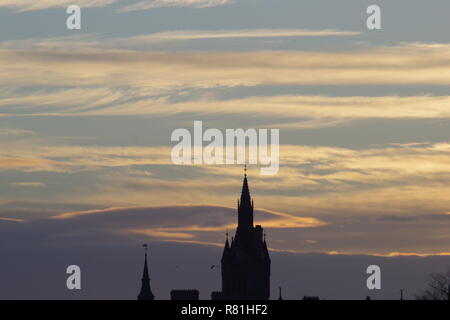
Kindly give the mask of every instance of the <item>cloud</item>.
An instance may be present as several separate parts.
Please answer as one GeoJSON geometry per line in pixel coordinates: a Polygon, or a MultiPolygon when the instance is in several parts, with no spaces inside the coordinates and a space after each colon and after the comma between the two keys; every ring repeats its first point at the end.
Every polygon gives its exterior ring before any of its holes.
{"type": "MultiPolygon", "coordinates": [[[[225,230],[233,231],[236,226],[236,208],[208,205],[189,206],[131,207],[97,209],[61,214],[49,219],[41,219],[35,220],[21,219],[21,225],[9,230],[5,225],[0,234],[9,242],[14,241],[23,232],[27,233],[26,241],[21,240],[20,245],[37,242],[45,246],[52,246],[56,245],[66,247],[72,244],[94,243],[101,245],[132,241],[136,243],[149,242],[170,242],[216,246],[223,246],[225,230]]],[[[423,215],[424,219],[406,222],[380,220],[376,215],[365,217],[356,215],[340,216],[330,215],[325,224],[324,219],[301,217],[258,209],[255,213],[255,223],[263,226],[267,233],[269,246],[272,252],[285,252],[298,253],[315,251],[331,254],[369,254],[375,256],[421,256],[448,255],[446,248],[450,239],[446,231],[450,225],[450,221],[430,218],[423,215]],[[410,236],[417,233],[421,233],[421,237],[410,236]],[[279,223],[283,220],[290,224],[279,223]]]]}
{"type": "Polygon", "coordinates": [[[23,222],[26,220],[22,219],[14,218],[0,217],[0,221],[13,222],[23,222]]]}
{"type": "Polygon", "coordinates": [[[133,11],[148,10],[158,8],[178,8],[182,7],[195,8],[207,8],[216,6],[220,6],[230,4],[236,2],[233,0],[148,0],[146,1],[141,1],[134,4],[123,7],[118,10],[118,12],[128,12],[133,11]]]}
{"type": "Polygon", "coordinates": [[[0,170],[17,170],[26,172],[41,171],[50,171],[59,172],[64,171],[65,164],[61,162],[40,158],[27,158],[19,157],[21,158],[13,157],[0,157],[0,170]]]}
{"type": "Polygon", "coordinates": [[[339,36],[352,36],[362,34],[358,31],[345,31],[329,29],[321,30],[295,29],[239,29],[237,30],[182,30],[161,32],[145,35],[141,35],[123,39],[112,39],[112,41],[119,44],[122,42],[134,45],[149,42],[171,41],[182,40],[198,40],[215,39],[266,38],[304,37],[316,37],[339,36]]]}
{"type": "MultiPolygon", "coordinates": [[[[0,7],[4,7],[8,8],[17,9],[18,12],[22,12],[55,8],[64,8],[74,4],[74,1],[70,0],[41,0],[37,1],[31,0],[2,0],[0,3],[0,7]]],[[[116,2],[118,0],[77,0],[75,4],[83,8],[100,7],[107,6],[111,4],[116,2]]]]}
{"type": "MultiPolygon", "coordinates": [[[[37,107],[45,112],[49,112],[53,110],[61,112],[61,108],[65,108],[65,112],[81,112],[92,109],[98,106],[111,105],[115,102],[124,100],[124,94],[126,91],[116,90],[112,88],[73,88],[61,90],[48,88],[43,88],[36,91],[28,93],[20,92],[13,90],[4,90],[3,94],[5,98],[0,100],[0,108],[11,110],[14,113],[17,109],[32,112],[32,107],[37,107]]],[[[17,135],[32,134],[32,132],[22,130],[0,129],[0,135],[13,134],[17,135]]]]}
{"type": "MultiPolygon", "coordinates": [[[[133,11],[148,10],[156,8],[172,8],[176,7],[199,8],[207,8],[209,7],[226,5],[234,2],[234,0],[148,0],[146,1],[142,1],[129,5],[122,6],[117,12],[128,12],[133,11]]],[[[21,12],[59,8],[64,8],[74,4],[73,0],[41,0],[37,1],[29,0],[2,0],[0,3],[0,7],[12,8],[17,10],[17,12],[21,12]]],[[[75,4],[82,8],[105,7],[117,3],[119,5],[126,1],[116,0],[78,0],[75,4]]]]}
{"type": "Polygon", "coordinates": [[[36,134],[33,131],[29,130],[14,128],[0,128],[0,136],[13,137],[18,137],[34,135],[36,134]]]}
{"type": "Polygon", "coordinates": [[[45,187],[46,185],[44,183],[40,182],[13,182],[8,184],[12,186],[23,187],[31,187],[35,188],[40,187],[45,187]]]}
{"type": "MultiPolygon", "coordinates": [[[[446,182],[450,177],[450,145],[443,143],[414,143],[367,147],[363,149],[321,146],[280,145],[280,173],[273,177],[252,176],[252,187],[260,193],[259,205],[271,210],[303,215],[308,212],[320,214],[335,212],[339,215],[352,212],[368,215],[383,212],[408,216],[419,206],[428,213],[448,212],[445,193],[450,191],[446,182]],[[299,208],[299,213],[292,209],[299,208]]],[[[59,199],[66,202],[75,196],[81,202],[93,204],[102,203],[108,206],[146,205],[151,202],[156,205],[173,204],[197,204],[197,194],[203,194],[210,203],[225,205],[235,202],[235,191],[239,188],[242,171],[233,166],[173,166],[170,157],[171,147],[119,146],[92,146],[50,145],[47,141],[33,139],[29,141],[7,141],[0,143],[1,149],[5,150],[0,161],[0,170],[14,170],[18,172],[63,172],[75,175],[88,171],[94,180],[86,182],[89,187],[68,194],[59,199]],[[204,183],[204,179],[212,179],[216,181],[213,187],[204,183]],[[176,170],[184,171],[181,177],[176,170]]]]}
{"type": "MultiPolygon", "coordinates": [[[[283,125],[290,128],[338,125],[356,119],[449,119],[449,96],[393,96],[375,97],[359,96],[343,97],[288,95],[223,99],[213,91],[218,88],[274,85],[345,84],[449,84],[448,46],[411,44],[392,48],[375,48],[350,52],[261,52],[227,53],[186,52],[168,53],[98,48],[85,50],[84,44],[72,51],[18,48],[0,50],[1,64],[0,82],[4,84],[0,101],[1,113],[11,115],[106,116],[195,114],[265,116],[272,126],[283,125]],[[196,90],[211,91],[192,98],[189,93],[196,90]],[[31,88],[25,93],[21,92],[22,87],[31,88]]],[[[447,143],[413,143],[373,146],[357,149],[326,146],[281,145],[281,174],[267,179],[253,177],[252,186],[257,192],[257,206],[272,212],[285,212],[289,217],[269,215],[272,219],[261,219],[280,241],[287,239],[293,243],[273,243],[273,249],[334,251],[355,253],[364,252],[388,255],[392,252],[414,252],[421,254],[446,252],[449,241],[444,230],[448,222],[438,214],[448,211],[449,147],[447,143]],[[302,227],[318,223],[304,218],[311,217],[328,224],[311,228],[302,227]],[[433,216],[427,220],[403,219],[420,214],[433,216]],[[425,235],[420,239],[410,239],[407,235],[411,232],[425,235]],[[382,214],[395,218],[376,220],[382,214]],[[369,219],[360,222],[356,217],[369,219]]],[[[217,206],[234,204],[242,172],[234,167],[182,167],[183,175],[179,175],[170,160],[170,147],[53,145],[47,138],[29,134],[19,141],[1,140],[0,170],[15,170],[19,172],[65,172],[78,179],[77,173],[89,170],[90,182],[82,180],[65,195],[51,195],[68,204],[75,196],[78,202],[92,206],[84,211],[99,210],[99,207],[198,204],[205,199],[217,206]],[[214,178],[214,184],[204,183],[207,175],[214,178]]],[[[171,224],[160,224],[149,220],[149,226],[123,223],[123,230],[107,217],[113,227],[107,231],[121,231],[123,236],[175,241],[196,241],[200,243],[219,243],[218,228],[225,228],[235,221],[230,219],[217,224],[175,226],[183,215],[173,215],[178,219],[171,224]]],[[[74,228],[75,235],[83,234],[84,230],[74,228]]],[[[20,178],[9,181],[34,181],[20,178]]],[[[70,219],[74,223],[87,218],[70,219]]],[[[59,236],[73,235],[68,231],[59,236]]]]}
{"type": "MultiPolygon", "coordinates": [[[[73,299],[73,292],[69,292],[63,284],[66,280],[65,271],[68,265],[75,263],[86,271],[83,280],[89,290],[82,290],[76,295],[76,299],[135,299],[140,287],[140,279],[142,272],[143,254],[141,244],[146,241],[150,246],[149,257],[149,267],[152,289],[157,299],[170,299],[170,290],[182,287],[200,289],[201,299],[210,299],[210,291],[216,291],[220,286],[220,270],[210,270],[210,265],[219,265],[225,236],[221,234],[216,246],[209,242],[208,246],[202,241],[193,240],[189,243],[149,241],[145,236],[97,233],[93,232],[86,238],[86,233],[93,225],[70,225],[65,221],[46,221],[31,225],[23,222],[0,226],[0,255],[7,258],[2,266],[0,294],[1,299],[73,299]]],[[[283,286],[283,298],[300,300],[303,295],[313,294],[328,299],[361,299],[370,294],[372,298],[383,299],[398,299],[398,288],[403,288],[408,297],[426,286],[425,280],[431,272],[443,272],[450,261],[448,256],[399,256],[385,257],[369,255],[329,254],[286,252],[271,250],[271,282],[283,286]],[[368,291],[365,285],[367,277],[365,270],[371,263],[382,267],[384,288],[376,293],[368,291]]],[[[277,237],[270,232],[268,236],[269,246],[277,237]]],[[[270,294],[277,298],[278,292],[275,286],[270,294]]],[[[339,243],[339,237],[335,242],[335,248],[339,243]]]]}
{"type": "MultiPolygon", "coordinates": [[[[266,97],[254,96],[244,98],[223,100],[208,96],[186,101],[171,101],[171,97],[175,97],[180,91],[167,89],[132,89],[106,88],[84,88],[43,91],[36,93],[21,94],[15,93],[0,100],[0,110],[9,115],[60,116],[126,116],[149,115],[200,114],[206,115],[237,114],[270,117],[270,121],[265,127],[293,129],[308,129],[341,126],[346,125],[353,120],[364,119],[446,119],[450,118],[450,96],[384,96],[380,97],[362,96],[343,97],[278,95],[266,97]],[[20,109],[14,108],[18,105],[22,105],[20,109]]],[[[29,133],[25,131],[4,130],[0,130],[0,135],[16,135],[29,133]]]]}
{"type": "MultiPolygon", "coordinates": [[[[86,219],[90,220],[103,219],[108,219],[110,226],[113,221],[120,222],[116,226],[135,233],[139,230],[149,235],[164,235],[164,237],[169,234],[182,235],[189,231],[194,232],[204,232],[209,231],[215,232],[235,227],[235,208],[203,205],[198,205],[188,206],[147,207],[135,207],[96,209],[78,212],[67,212],[51,217],[54,219],[86,219]],[[145,219],[152,228],[143,228],[145,219]]],[[[260,209],[255,211],[255,215],[260,222],[271,228],[305,228],[322,226],[327,223],[312,217],[299,217],[284,213],[260,209]]]]}
{"type": "Polygon", "coordinates": [[[192,101],[171,103],[161,99],[157,101],[147,100],[116,105],[111,108],[93,110],[90,114],[114,114],[119,115],[187,113],[220,114],[239,114],[269,116],[274,119],[270,125],[271,127],[298,128],[312,128],[341,125],[347,121],[357,119],[417,119],[450,118],[450,111],[448,107],[450,100],[450,96],[414,96],[406,97],[394,96],[372,97],[363,96],[343,97],[311,96],[272,96],[268,97],[251,97],[239,99],[220,100],[210,99],[201,99],[192,101]],[[283,122],[277,118],[290,118],[289,122],[283,122]]]}
{"type": "Polygon", "coordinates": [[[0,143],[4,148],[8,148],[13,145],[16,146],[0,157],[0,170],[19,170],[27,172],[43,171],[64,172],[95,170],[101,168],[106,168],[136,166],[154,164],[171,164],[170,155],[171,147],[142,147],[138,146],[124,147],[114,146],[110,147],[104,146],[83,146],[55,145],[43,144],[41,140],[37,140],[23,141],[20,143],[8,140],[0,143]]]}
{"type": "MultiPolygon", "coordinates": [[[[368,215],[382,213],[409,216],[420,206],[426,213],[448,212],[445,194],[450,191],[447,182],[450,177],[450,146],[446,143],[409,143],[356,149],[321,146],[280,145],[280,173],[273,177],[252,176],[252,186],[259,194],[258,204],[270,210],[286,212],[296,215],[323,214],[334,212],[339,215],[353,213],[368,215]]],[[[51,145],[33,140],[28,143],[4,142],[0,145],[5,152],[0,162],[0,169],[22,172],[66,172],[75,176],[83,172],[89,172],[93,179],[87,182],[89,187],[68,193],[66,197],[61,196],[60,201],[69,202],[75,195],[81,203],[93,204],[103,203],[107,206],[127,206],[131,205],[198,204],[198,194],[202,194],[211,203],[227,206],[235,202],[236,192],[241,182],[241,170],[233,166],[174,166],[170,159],[170,147],[154,147],[134,146],[124,147],[51,145]],[[214,187],[204,183],[204,179],[215,179],[214,187]],[[182,177],[177,171],[182,170],[182,177]]]]}
{"type": "Polygon", "coordinates": [[[86,48],[82,43],[79,48],[75,42],[71,53],[61,48],[57,50],[39,49],[0,49],[0,81],[3,85],[0,109],[2,115],[119,115],[171,114],[200,112],[204,114],[245,113],[277,117],[292,118],[290,122],[274,120],[272,124],[287,128],[311,128],[325,126],[341,125],[350,119],[373,118],[448,118],[449,96],[432,96],[422,95],[402,97],[393,95],[381,97],[360,96],[346,97],[306,96],[302,95],[254,96],[224,100],[216,94],[215,89],[231,88],[296,85],[447,85],[450,72],[447,56],[449,51],[448,45],[432,46],[411,44],[390,48],[375,48],[350,52],[171,52],[157,52],[86,48]],[[195,90],[204,90],[205,94],[197,94],[195,100],[188,95],[195,90]],[[25,92],[17,88],[34,88],[25,92]]]}
{"type": "Polygon", "coordinates": [[[155,238],[163,241],[166,239],[174,241],[177,241],[177,239],[191,239],[195,236],[189,233],[176,232],[164,231],[160,231],[149,229],[131,229],[126,231],[129,233],[133,233],[143,235],[145,235],[151,238],[155,238]]]}
{"type": "Polygon", "coordinates": [[[129,51],[130,49],[137,50],[145,50],[152,49],[152,46],[156,44],[162,45],[169,42],[186,41],[196,40],[251,39],[255,40],[262,39],[292,38],[305,37],[330,37],[353,36],[363,34],[359,31],[329,29],[288,29],[274,28],[272,29],[233,29],[203,30],[170,30],[124,37],[109,37],[104,34],[93,33],[50,38],[37,38],[6,40],[1,42],[0,48],[6,49],[27,50],[40,50],[44,51],[53,50],[65,51],[69,47],[80,49],[106,49],[104,50],[119,49],[129,51]]]}
{"type": "Polygon", "coordinates": [[[389,84],[407,84],[444,85],[449,84],[450,66],[447,59],[448,47],[438,50],[434,48],[418,49],[413,47],[367,49],[362,51],[344,52],[181,52],[156,52],[77,48],[77,44],[73,43],[71,51],[55,50],[0,50],[0,58],[3,62],[1,69],[0,83],[10,86],[19,85],[64,86],[110,86],[169,88],[195,87],[203,88],[268,85],[314,85],[389,84]]]}

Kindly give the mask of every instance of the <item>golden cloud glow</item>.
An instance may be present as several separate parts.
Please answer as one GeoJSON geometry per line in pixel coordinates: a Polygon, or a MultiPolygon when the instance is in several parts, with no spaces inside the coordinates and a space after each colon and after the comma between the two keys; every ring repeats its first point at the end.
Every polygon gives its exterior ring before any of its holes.
{"type": "MultiPolygon", "coordinates": [[[[406,214],[411,210],[411,206],[420,206],[428,212],[448,212],[447,195],[450,191],[446,182],[450,177],[450,145],[445,143],[392,145],[359,150],[333,147],[281,145],[280,173],[273,177],[252,176],[251,187],[264,196],[257,197],[258,206],[295,215],[308,215],[308,209],[312,213],[342,211],[368,213],[378,210],[406,214]],[[299,195],[299,190],[308,192],[307,196],[299,195]],[[277,196],[272,194],[272,190],[278,190],[277,196]],[[391,204],[386,208],[385,202],[391,204]]],[[[105,147],[51,146],[30,141],[33,143],[2,143],[2,149],[6,151],[6,157],[0,159],[0,170],[72,172],[83,171],[95,171],[101,168],[115,168],[115,175],[99,175],[95,186],[91,186],[96,191],[78,195],[81,201],[88,203],[105,203],[111,206],[147,205],[151,203],[158,205],[198,204],[197,194],[204,194],[213,203],[227,206],[235,202],[236,192],[242,173],[234,166],[198,166],[198,176],[187,179],[168,180],[138,168],[144,165],[172,165],[170,158],[170,147],[105,147]],[[214,187],[204,183],[204,176],[215,177],[214,187]]],[[[302,221],[295,221],[297,226],[302,221]]]]}
{"type": "Polygon", "coordinates": [[[232,38],[236,39],[241,38],[269,38],[292,37],[314,37],[337,36],[350,36],[362,34],[360,32],[332,30],[318,30],[296,29],[249,29],[245,30],[217,30],[213,31],[195,30],[184,30],[160,32],[152,34],[137,36],[121,40],[129,43],[156,42],[163,41],[186,40],[213,39],[227,39],[232,38]]]}
{"type": "Polygon", "coordinates": [[[220,86],[292,85],[410,84],[450,85],[450,65],[447,58],[450,46],[405,45],[392,48],[378,48],[347,52],[260,52],[182,52],[178,53],[116,50],[112,49],[90,49],[74,43],[70,52],[62,50],[28,49],[0,49],[0,83],[9,85],[80,86],[97,86],[108,87],[115,86],[138,87],[171,88],[191,87],[208,88],[220,86]]]}
{"type": "Polygon", "coordinates": [[[24,187],[31,187],[35,188],[40,187],[45,187],[45,184],[40,182],[14,182],[9,184],[13,186],[24,187]]]}
{"type": "Polygon", "coordinates": [[[162,239],[189,239],[194,238],[194,235],[187,233],[176,232],[172,232],[164,230],[141,229],[140,229],[131,229],[124,231],[127,233],[138,234],[148,236],[153,238],[162,239]]]}
{"type": "Polygon", "coordinates": [[[23,222],[26,220],[22,219],[12,218],[0,217],[0,221],[16,222],[23,222]]]}

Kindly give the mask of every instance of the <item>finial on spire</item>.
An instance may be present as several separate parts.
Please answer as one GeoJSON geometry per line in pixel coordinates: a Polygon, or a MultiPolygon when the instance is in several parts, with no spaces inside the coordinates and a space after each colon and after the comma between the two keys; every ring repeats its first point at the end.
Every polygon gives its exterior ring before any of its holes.
{"type": "Polygon", "coordinates": [[[246,178],[247,174],[247,166],[245,163],[244,168],[244,175],[246,178]]]}

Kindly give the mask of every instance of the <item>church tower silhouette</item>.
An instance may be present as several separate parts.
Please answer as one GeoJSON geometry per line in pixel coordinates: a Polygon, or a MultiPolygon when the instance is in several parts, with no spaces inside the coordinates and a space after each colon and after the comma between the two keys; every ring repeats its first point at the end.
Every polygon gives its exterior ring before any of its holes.
{"type": "Polygon", "coordinates": [[[142,245],[145,249],[145,258],[143,274],[141,282],[142,282],[140,292],[138,296],[138,300],[154,300],[154,296],[151,290],[150,285],[150,281],[147,262],[147,250],[148,248],[146,244],[142,245]]]}
{"type": "Polygon", "coordinates": [[[212,292],[212,300],[218,300],[232,299],[241,300],[265,300],[269,298],[270,294],[270,266],[271,262],[263,229],[260,225],[254,226],[253,221],[254,204],[250,194],[247,177],[246,168],[243,183],[241,195],[238,201],[238,224],[235,235],[230,244],[227,236],[221,261],[222,281],[222,292],[212,292]]]}

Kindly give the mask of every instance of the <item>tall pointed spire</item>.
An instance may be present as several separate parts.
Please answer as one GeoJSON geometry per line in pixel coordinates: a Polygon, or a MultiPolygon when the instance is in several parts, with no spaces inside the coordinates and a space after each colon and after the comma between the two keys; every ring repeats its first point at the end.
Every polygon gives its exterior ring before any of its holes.
{"type": "Polygon", "coordinates": [[[238,222],[238,226],[244,228],[253,227],[253,202],[251,198],[248,184],[247,175],[247,167],[245,164],[244,173],[244,177],[242,189],[240,199],[238,202],[238,215],[239,213],[238,222]]]}
{"type": "Polygon", "coordinates": [[[251,199],[248,185],[247,176],[247,165],[245,165],[244,170],[244,177],[242,190],[241,194],[240,203],[241,205],[245,203],[246,204],[251,204],[251,199]]]}
{"type": "Polygon", "coordinates": [[[141,282],[141,290],[138,296],[138,300],[154,300],[154,296],[151,290],[150,285],[150,281],[148,269],[147,258],[147,252],[148,248],[147,243],[143,245],[145,252],[145,260],[144,265],[143,274],[141,282]]]}

